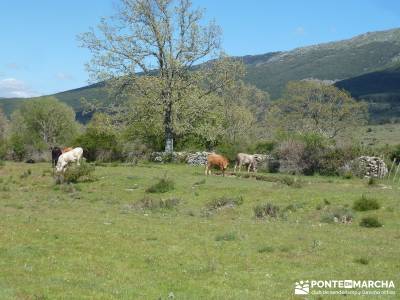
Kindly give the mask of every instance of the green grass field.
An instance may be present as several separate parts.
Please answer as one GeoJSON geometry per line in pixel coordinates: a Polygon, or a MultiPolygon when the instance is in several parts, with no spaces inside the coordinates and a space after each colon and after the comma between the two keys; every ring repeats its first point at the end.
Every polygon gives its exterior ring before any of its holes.
{"type": "MultiPolygon", "coordinates": [[[[400,229],[400,208],[399,185],[383,182],[370,187],[365,180],[328,177],[300,177],[301,186],[290,186],[279,181],[275,182],[236,177],[204,176],[202,167],[168,164],[164,165],[150,164],[107,166],[96,167],[96,181],[66,185],[55,185],[49,164],[30,164],[6,162],[0,169],[0,299],[341,299],[341,296],[303,297],[294,296],[294,283],[299,280],[316,279],[320,280],[349,279],[394,280],[397,296],[386,296],[378,299],[398,299],[400,280],[400,229]],[[381,206],[378,210],[355,213],[352,224],[332,223],[321,223],[321,217],[329,211],[341,207],[351,207],[363,194],[377,199],[381,206]],[[155,200],[180,199],[179,204],[170,209],[139,209],[135,203],[145,197],[155,200]],[[253,210],[256,205],[270,203],[279,206],[284,214],[277,218],[256,219],[253,210]],[[165,175],[174,180],[175,190],[160,194],[145,192],[148,187],[165,175]],[[244,200],[241,205],[212,210],[209,206],[209,202],[222,196],[244,200]],[[363,216],[376,216],[385,226],[378,228],[360,228],[359,223],[363,216]]],[[[281,178],[282,175],[267,174],[271,178],[281,178]]],[[[361,299],[377,299],[370,295],[361,299]]],[[[358,299],[354,295],[345,299],[358,299]]]]}

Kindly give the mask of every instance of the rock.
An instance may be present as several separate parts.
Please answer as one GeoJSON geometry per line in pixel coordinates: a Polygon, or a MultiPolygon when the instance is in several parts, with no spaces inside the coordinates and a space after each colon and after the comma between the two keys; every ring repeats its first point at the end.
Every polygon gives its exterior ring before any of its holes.
{"type": "Polygon", "coordinates": [[[202,151],[204,152],[199,152],[193,153],[188,155],[186,159],[186,163],[192,165],[204,165],[207,163],[207,159],[208,155],[212,152],[208,152],[202,151]]]}
{"type": "Polygon", "coordinates": [[[387,175],[388,169],[385,163],[381,158],[377,157],[365,156],[361,156],[346,164],[341,170],[344,171],[348,171],[352,173],[352,174],[361,178],[382,178],[387,175]]]}

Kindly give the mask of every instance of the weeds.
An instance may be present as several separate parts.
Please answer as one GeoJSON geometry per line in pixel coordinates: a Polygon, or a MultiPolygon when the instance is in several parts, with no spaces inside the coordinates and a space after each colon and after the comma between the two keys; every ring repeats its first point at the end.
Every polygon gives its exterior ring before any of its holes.
{"type": "Polygon", "coordinates": [[[274,250],[274,248],[270,246],[264,246],[262,247],[257,250],[259,254],[260,253],[272,253],[274,250]]]}
{"type": "Polygon", "coordinates": [[[368,198],[364,195],[362,195],[360,199],[356,200],[353,205],[353,209],[357,211],[361,211],[376,210],[380,208],[380,205],[377,200],[372,198],[368,198]]]}
{"type": "Polygon", "coordinates": [[[177,206],[180,202],[180,199],[176,198],[160,199],[155,199],[148,197],[144,197],[132,205],[137,209],[144,210],[149,210],[153,211],[165,209],[170,210],[177,206]]]}
{"type": "Polygon", "coordinates": [[[216,241],[232,241],[236,240],[236,237],[237,239],[236,233],[232,232],[228,233],[219,235],[218,234],[215,238],[216,241]]]}
{"type": "Polygon", "coordinates": [[[82,162],[79,166],[77,165],[73,165],[68,167],[62,177],[63,177],[62,180],[59,176],[56,182],[57,183],[64,183],[62,182],[71,183],[75,183],[79,181],[77,180],[88,181],[94,181],[95,177],[93,175],[94,170],[95,172],[95,167],[92,165],[85,162],[82,162]]]}
{"type": "Polygon", "coordinates": [[[355,259],[354,262],[357,263],[364,265],[368,265],[369,264],[369,260],[365,258],[357,258],[359,259],[355,259]]]}
{"type": "Polygon", "coordinates": [[[372,228],[376,228],[381,227],[384,225],[375,217],[369,216],[362,218],[362,219],[359,224],[361,227],[372,228]]]}
{"type": "Polygon", "coordinates": [[[146,190],[147,193],[164,193],[173,190],[175,187],[174,181],[165,176],[162,178],[161,178],[154,184],[148,188],[146,190]]]}
{"type": "Polygon", "coordinates": [[[342,223],[347,224],[351,223],[354,217],[353,214],[352,210],[344,207],[339,207],[326,212],[325,214],[321,216],[321,222],[326,223],[342,223]]]}
{"type": "Polygon", "coordinates": [[[228,207],[235,207],[240,205],[243,204],[243,200],[244,201],[242,196],[236,197],[228,197],[224,196],[219,198],[214,199],[208,203],[206,204],[207,209],[212,210],[216,210],[228,207]]]}
{"type": "Polygon", "coordinates": [[[280,208],[277,206],[270,203],[266,203],[266,204],[254,206],[253,210],[256,218],[265,218],[269,217],[272,218],[276,218],[279,216],[280,208]]]}

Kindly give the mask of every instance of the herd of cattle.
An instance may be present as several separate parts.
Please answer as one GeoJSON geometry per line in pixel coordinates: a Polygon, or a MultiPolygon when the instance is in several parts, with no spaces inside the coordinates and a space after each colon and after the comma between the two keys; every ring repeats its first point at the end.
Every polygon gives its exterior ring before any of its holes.
{"type": "MultiPolygon", "coordinates": [[[[54,147],[51,149],[52,159],[52,167],[55,167],[57,173],[64,173],[70,163],[76,162],[79,167],[80,162],[83,157],[83,149],[80,147],[73,148],[69,147],[62,149],[58,147],[54,147]]],[[[257,163],[258,159],[257,155],[253,155],[242,153],[238,153],[236,157],[236,162],[234,168],[235,173],[237,170],[241,171],[242,165],[246,167],[248,172],[252,171],[257,172],[257,163]]],[[[205,174],[210,176],[212,167],[217,167],[222,171],[222,175],[225,176],[225,171],[229,164],[229,160],[225,157],[218,154],[212,153],[208,155],[205,174]]]]}

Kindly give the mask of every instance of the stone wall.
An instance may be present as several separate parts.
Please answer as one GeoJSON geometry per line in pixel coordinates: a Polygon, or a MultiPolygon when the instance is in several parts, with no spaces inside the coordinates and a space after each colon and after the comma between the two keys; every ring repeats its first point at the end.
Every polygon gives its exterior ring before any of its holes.
{"type": "Polygon", "coordinates": [[[355,159],[349,163],[344,166],[344,171],[350,172],[354,175],[363,178],[382,178],[387,175],[388,169],[385,163],[381,158],[377,157],[366,156],[362,156],[355,159]]]}

